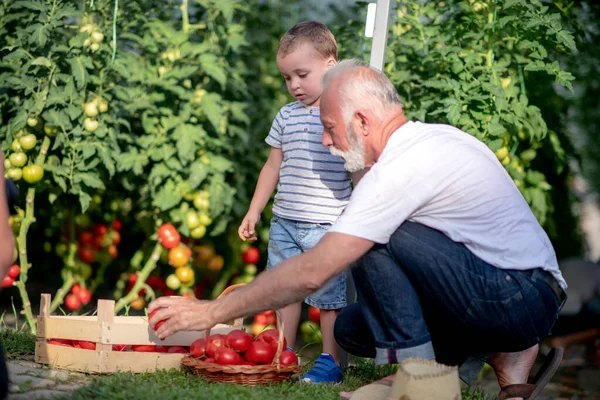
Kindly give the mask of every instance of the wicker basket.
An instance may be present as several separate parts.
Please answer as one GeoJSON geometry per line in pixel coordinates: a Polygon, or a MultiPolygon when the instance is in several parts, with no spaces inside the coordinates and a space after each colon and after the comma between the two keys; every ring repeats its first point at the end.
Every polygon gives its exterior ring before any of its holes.
{"type": "MultiPolygon", "coordinates": [[[[238,365],[221,365],[213,363],[207,363],[190,356],[184,357],[181,362],[187,367],[196,375],[202,376],[211,382],[216,382],[234,384],[249,386],[282,382],[288,380],[295,374],[301,371],[300,366],[296,365],[284,366],[280,365],[280,356],[283,350],[284,337],[283,332],[283,322],[278,312],[277,314],[277,327],[279,335],[278,347],[271,365],[246,366],[238,365]]],[[[232,291],[244,285],[245,284],[238,284],[227,287],[219,297],[223,296],[232,291]]],[[[206,332],[207,340],[210,335],[210,328],[206,332]]]]}

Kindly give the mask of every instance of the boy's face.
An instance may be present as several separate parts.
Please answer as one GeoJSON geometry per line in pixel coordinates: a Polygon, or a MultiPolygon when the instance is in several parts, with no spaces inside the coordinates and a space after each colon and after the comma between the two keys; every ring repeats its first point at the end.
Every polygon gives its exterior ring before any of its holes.
{"type": "Polygon", "coordinates": [[[333,57],[326,59],[319,57],[316,52],[310,44],[302,44],[299,48],[283,57],[277,56],[277,64],[280,71],[286,82],[287,88],[289,92],[292,96],[306,105],[311,106],[318,106],[322,89],[321,88],[321,80],[328,67],[335,65],[336,61],[333,57]]]}

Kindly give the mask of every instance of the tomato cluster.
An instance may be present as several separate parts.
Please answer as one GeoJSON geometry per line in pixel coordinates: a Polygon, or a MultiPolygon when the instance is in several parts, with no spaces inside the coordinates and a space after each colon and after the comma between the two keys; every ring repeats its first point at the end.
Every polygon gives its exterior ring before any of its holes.
{"type": "Polygon", "coordinates": [[[301,324],[300,329],[303,335],[303,338],[306,343],[318,343],[322,342],[322,336],[320,326],[320,309],[310,306],[308,312],[308,316],[309,320],[305,321],[301,324]]]}
{"type": "MultiPolygon", "coordinates": [[[[32,158],[25,153],[35,149],[38,142],[36,135],[28,131],[21,130],[16,133],[11,146],[12,152],[4,162],[5,172],[5,176],[15,181],[22,179],[28,183],[33,184],[37,183],[43,178],[44,172],[43,168],[35,163],[32,158]]],[[[34,129],[40,125],[39,118],[29,118],[27,123],[31,130],[35,132],[34,129]]]]}
{"type": "Polygon", "coordinates": [[[78,257],[85,263],[90,264],[96,261],[96,257],[97,251],[102,251],[106,250],[112,259],[116,258],[118,254],[118,246],[121,240],[121,235],[120,231],[122,224],[117,220],[113,222],[111,230],[107,225],[99,223],[94,225],[93,230],[89,231],[84,231],[79,234],[78,241],[78,257]]]}
{"type": "MultiPolygon", "coordinates": [[[[241,330],[234,330],[226,335],[218,334],[211,335],[207,340],[203,338],[196,340],[190,347],[190,351],[192,356],[208,363],[214,363],[222,365],[245,365],[249,366],[260,365],[267,365],[272,363],[277,349],[279,338],[279,332],[275,329],[269,329],[255,336],[249,334],[241,330]]],[[[287,350],[283,350],[280,359],[280,364],[286,366],[298,363],[298,358],[294,352],[287,350]]],[[[284,338],[283,345],[285,349],[286,343],[284,338]]]]}
{"type": "Polygon", "coordinates": [[[72,311],[78,310],[82,305],[86,305],[90,302],[92,298],[92,294],[86,287],[82,287],[77,283],[72,286],[71,291],[65,298],[65,304],[68,309],[72,311]]]}

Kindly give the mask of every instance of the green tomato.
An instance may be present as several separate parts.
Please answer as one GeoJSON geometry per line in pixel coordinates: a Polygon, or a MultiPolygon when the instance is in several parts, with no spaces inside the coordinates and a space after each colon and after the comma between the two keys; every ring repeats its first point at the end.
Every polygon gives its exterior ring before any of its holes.
{"type": "Polygon", "coordinates": [[[11,147],[14,152],[18,152],[21,151],[22,148],[19,140],[18,139],[14,139],[11,145],[11,147]]]}
{"type": "Polygon", "coordinates": [[[170,274],[166,279],[166,284],[168,288],[172,290],[176,290],[180,288],[181,286],[181,282],[178,277],[174,274],[170,274]]]}
{"type": "Polygon", "coordinates": [[[99,43],[92,43],[89,48],[90,48],[91,51],[94,52],[98,51],[100,47],[99,43]]]}
{"type": "Polygon", "coordinates": [[[88,117],[92,118],[97,116],[98,114],[98,108],[96,104],[97,103],[92,102],[84,104],[84,114],[88,117]]]}
{"type": "Polygon", "coordinates": [[[206,226],[202,225],[200,225],[194,229],[190,232],[190,236],[194,239],[201,239],[206,233],[206,226]]]}
{"type": "Polygon", "coordinates": [[[55,248],[55,252],[57,256],[62,257],[67,253],[68,248],[66,244],[64,243],[58,243],[55,248]]]}
{"type": "Polygon", "coordinates": [[[198,215],[195,211],[191,210],[186,213],[186,221],[187,225],[190,230],[190,231],[195,229],[196,228],[201,225],[200,219],[198,215]]]}
{"type": "Polygon", "coordinates": [[[257,271],[257,269],[256,265],[252,264],[249,264],[244,267],[244,273],[248,275],[252,276],[256,275],[257,271]]]}
{"type": "Polygon", "coordinates": [[[39,121],[39,118],[35,117],[31,117],[27,119],[27,125],[30,127],[34,128],[38,125],[39,121]]]}
{"type": "Polygon", "coordinates": [[[46,135],[50,137],[54,137],[58,132],[58,127],[53,125],[48,125],[48,124],[44,126],[44,131],[46,135]]]}
{"type": "Polygon", "coordinates": [[[206,212],[200,212],[199,215],[199,220],[201,225],[207,226],[211,224],[212,223],[212,219],[210,218],[206,212]]]}
{"type": "Polygon", "coordinates": [[[319,325],[314,322],[309,320],[310,321],[305,321],[301,324],[300,329],[303,334],[307,334],[308,335],[312,334],[320,329],[319,325]]]}
{"type": "Polygon", "coordinates": [[[4,162],[4,166],[5,170],[7,170],[8,171],[12,166],[11,162],[9,161],[11,160],[5,159],[4,162]]]}
{"type": "Polygon", "coordinates": [[[28,134],[24,136],[22,136],[19,140],[19,142],[23,150],[28,151],[36,147],[37,140],[34,134],[28,134]]]}
{"type": "Polygon", "coordinates": [[[100,113],[104,113],[108,111],[108,104],[106,101],[102,100],[101,99],[98,105],[98,109],[100,113]]]}
{"type": "Polygon", "coordinates": [[[99,126],[99,122],[95,120],[89,119],[91,118],[86,118],[84,121],[84,128],[87,132],[92,133],[96,131],[99,126]]]}
{"type": "Polygon", "coordinates": [[[17,168],[20,168],[26,165],[28,158],[26,154],[22,152],[18,152],[10,155],[9,159],[12,165],[17,168]]]}
{"type": "Polygon", "coordinates": [[[23,168],[23,179],[27,182],[31,184],[33,184],[38,182],[43,179],[44,172],[43,168],[41,166],[37,165],[34,164],[23,168]]]}
{"type": "Polygon", "coordinates": [[[199,194],[197,194],[193,201],[193,203],[196,209],[201,210],[205,210],[209,208],[210,204],[210,203],[209,199],[199,194]]]}
{"type": "Polygon", "coordinates": [[[103,41],[104,37],[103,33],[96,31],[97,32],[93,32],[91,36],[92,41],[99,43],[103,41]]]}

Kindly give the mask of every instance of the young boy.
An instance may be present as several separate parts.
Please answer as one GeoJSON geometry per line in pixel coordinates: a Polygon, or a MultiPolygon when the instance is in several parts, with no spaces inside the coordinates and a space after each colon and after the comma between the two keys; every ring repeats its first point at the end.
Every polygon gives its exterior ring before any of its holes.
{"type": "MultiPolygon", "coordinates": [[[[274,267],[285,259],[306,251],[317,244],[345,207],[351,194],[351,181],[341,158],[331,155],[328,149],[322,145],[322,130],[319,106],[321,91],[321,80],[327,69],[337,63],[337,45],[334,37],[324,24],[309,21],[297,24],[281,38],[277,51],[277,65],[286,82],[288,91],[298,101],[285,105],[277,114],[266,141],[271,147],[269,156],[261,172],[249,210],[237,232],[243,240],[255,240],[255,227],[278,182],[278,190],[274,201],[269,240],[267,269],[274,267]]],[[[329,281],[324,287],[306,299],[306,303],[320,309],[320,319],[323,342],[323,353],[316,361],[312,370],[303,377],[303,381],[318,383],[341,381],[342,374],[339,365],[339,348],[333,336],[333,327],[338,310],[346,306],[346,277],[344,273],[329,281]]],[[[301,310],[301,302],[283,308],[281,313],[284,324],[284,334],[289,345],[294,346],[301,310]]]]}

